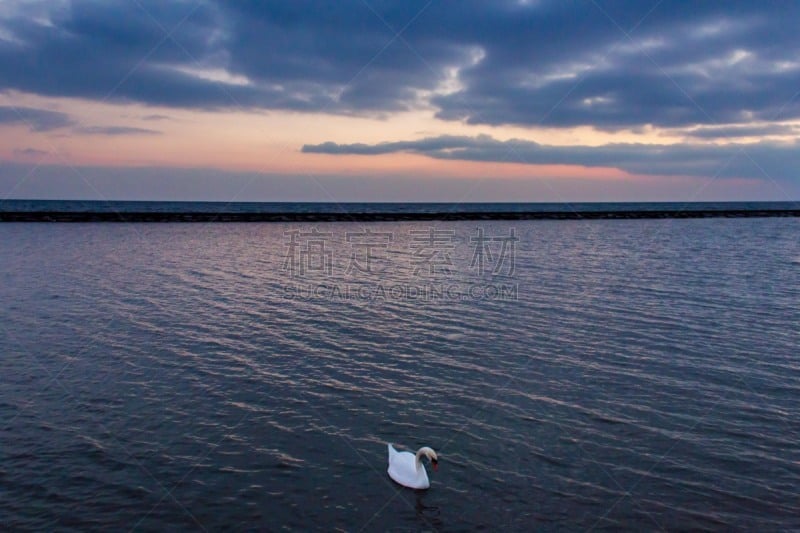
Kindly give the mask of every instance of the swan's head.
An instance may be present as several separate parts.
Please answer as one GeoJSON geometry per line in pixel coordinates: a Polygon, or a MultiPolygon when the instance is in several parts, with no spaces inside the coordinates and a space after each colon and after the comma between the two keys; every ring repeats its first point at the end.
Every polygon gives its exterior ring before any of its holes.
{"type": "Polygon", "coordinates": [[[429,447],[423,447],[418,450],[417,455],[418,458],[424,455],[429,459],[434,470],[438,470],[438,457],[435,451],[429,447]]]}

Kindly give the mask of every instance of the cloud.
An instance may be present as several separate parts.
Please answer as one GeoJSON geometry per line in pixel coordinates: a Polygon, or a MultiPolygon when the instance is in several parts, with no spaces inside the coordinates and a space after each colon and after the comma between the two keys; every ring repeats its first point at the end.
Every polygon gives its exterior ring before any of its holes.
{"type": "Polygon", "coordinates": [[[782,124],[772,124],[768,125],[758,125],[754,126],[744,125],[737,125],[718,127],[702,127],[691,130],[684,133],[685,136],[704,139],[754,137],[777,136],[793,136],[797,134],[799,129],[794,126],[782,124]]]}
{"type": "Polygon", "coordinates": [[[744,1],[687,3],[654,0],[598,1],[579,6],[559,0],[482,2],[466,0],[457,4],[411,0],[401,2],[346,0],[335,2],[316,0],[245,2],[140,0],[77,1],[69,2],[12,2],[0,15],[0,87],[41,94],[203,109],[250,108],[357,114],[379,114],[431,106],[440,119],[478,124],[570,127],[584,124],[608,130],[652,125],[671,128],[787,119],[800,118],[800,36],[793,23],[800,18],[800,3],[762,4],[744,1]]]}
{"type": "Polygon", "coordinates": [[[22,149],[15,149],[13,154],[23,157],[42,157],[49,154],[49,152],[33,148],[26,148],[22,149]]]}
{"type": "Polygon", "coordinates": [[[154,135],[161,134],[160,131],[144,128],[120,126],[86,126],[74,128],[74,131],[81,134],[94,135],[108,135],[112,136],[121,135],[154,135]]]}
{"type": "Polygon", "coordinates": [[[800,104],[795,98],[800,79],[800,64],[796,60],[800,39],[789,32],[783,16],[797,16],[797,5],[791,5],[792,14],[775,10],[760,11],[756,4],[744,2],[692,5],[673,2],[592,2],[579,12],[568,3],[548,3],[537,12],[533,10],[519,22],[528,28],[527,39],[514,30],[486,44],[486,59],[460,73],[461,90],[432,98],[440,118],[478,124],[544,125],[562,127],[589,125],[606,130],[638,127],[649,124],[666,128],[699,124],[723,124],[755,120],[769,121],[799,116],[800,104]]]}
{"type": "MultiPolygon", "coordinates": [[[[422,63],[363,2],[351,2],[161,2],[156,0],[93,2],[77,0],[66,9],[54,9],[46,26],[26,16],[22,8],[1,26],[14,40],[0,41],[0,76],[4,87],[53,96],[72,96],[96,99],[131,100],[149,104],[191,108],[259,108],[341,112],[383,112],[408,108],[418,101],[417,91],[433,89],[445,75],[445,67],[465,58],[466,48],[435,35],[420,35],[419,44],[431,49],[422,63]]],[[[380,16],[398,30],[419,14],[424,3],[410,2],[387,6],[380,16]]]]}
{"type": "Polygon", "coordinates": [[[28,127],[31,131],[38,132],[48,131],[72,125],[73,123],[69,116],[63,113],[40,109],[26,107],[0,106],[0,125],[18,124],[22,124],[28,127]]]}
{"type": "Polygon", "coordinates": [[[26,107],[0,106],[0,125],[24,125],[34,132],[44,132],[72,126],[72,131],[82,134],[93,135],[126,135],[161,134],[156,130],[143,128],[122,126],[78,126],[76,121],[67,114],[48,110],[26,107]]]}
{"type": "Polygon", "coordinates": [[[683,144],[663,145],[628,143],[618,143],[599,146],[556,146],[515,139],[501,141],[485,135],[475,137],[459,136],[440,136],[411,141],[403,141],[374,144],[340,144],[329,142],[316,145],[304,145],[301,150],[306,153],[376,155],[404,152],[424,155],[435,159],[519,163],[535,165],[578,165],[588,167],[614,167],[639,175],[752,178],[757,179],[796,180],[797,170],[800,166],[800,142],[774,143],[706,145],[683,144]]]}

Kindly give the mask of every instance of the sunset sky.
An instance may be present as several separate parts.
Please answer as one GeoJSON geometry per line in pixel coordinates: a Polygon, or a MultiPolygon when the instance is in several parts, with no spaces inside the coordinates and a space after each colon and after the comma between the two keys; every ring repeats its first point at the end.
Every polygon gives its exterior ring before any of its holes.
{"type": "Polygon", "coordinates": [[[5,0],[0,7],[0,198],[268,201],[629,201],[800,200],[800,31],[800,2],[726,2],[507,0],[485,1],[317,1],[5,0]]]}

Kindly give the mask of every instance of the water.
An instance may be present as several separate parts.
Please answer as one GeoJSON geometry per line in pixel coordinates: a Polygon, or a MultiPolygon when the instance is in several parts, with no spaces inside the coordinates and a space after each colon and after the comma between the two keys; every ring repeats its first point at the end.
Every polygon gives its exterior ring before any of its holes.
{"type": "Polygon", "coordinates": [[[50,200],[7,200],[0,200],[0,211],[25,211],[108,212],[124,214],[133,212],[172,213],[200,212],[221,213],[273,213],[277,212],[304,213],[436,213],[501,211],[520,212],[553,212],[632,211],[674,210],[679,211],[748,210],[779,210],[800,209],[800,202],[617,202],[539,203],[410,203],[308,202],[218,202],[126,201],[50,200]]]}
{"type": "Polygon", "coordinates": [[[0,224],[0,519],[6,529],[247,530],[260,529],[437,530],[800,529],[800,331],[800,221],[795,219],[689,220],[457,222],[438,225],[451,248],[438,250],[453,263],[448,273],[419,269],[415,230],[427,230],[432,223],[228,224],[0,224]],[[386,476],[386,441],[414,448],[428,444],[440,453],[440,465],[427,492],[399,489],[386,476]],[[331,268],[286,272],[291,230],[330,232],[323,240],[331,268]],[[469,239],[480,225],[486,236],[517,237],[515,252],[495,274],[477,269],[469,239]],[[374,249],[369,271],[350,270],[356,237],[368,230],[393,236],[387,247],[374,249]]]}

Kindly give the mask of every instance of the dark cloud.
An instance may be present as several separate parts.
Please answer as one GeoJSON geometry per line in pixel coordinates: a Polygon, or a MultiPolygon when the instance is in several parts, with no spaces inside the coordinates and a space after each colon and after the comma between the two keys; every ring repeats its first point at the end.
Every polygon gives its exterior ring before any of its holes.
{"type": "Polygon", "coordinates": [[[53,3],[48,25],[29,17],[24,3],[3,25],[12,40],[0,41],[0,70],[3,87],[56,96],[72,96],[96,99],[133,100],[147,103],[185,106],[208,105],[221,102],[220,96],[225,94],[213,83],[197,80],[172,68],[178,66],[193,65],[192,57],[206,58],[215,52],[212,35],[216,26],[211,7],[199,2],[116,1],[96,2],[77,0],[60,9],[61,4],[53,3]],[[165,37],[171,31],[175,41],[165,37]]]}
{"type": "Polygon", "coordinates": [[[172,118],[168,116],[160,114],[149,114],[151,115],[146,115],[142,117],[142,120],[152,121],[156,121],[169,120],[172,118]]]}
{"type": "Polygon", "coordinates": [[[72,131],[80,134],[97,135],[128,135],[161,134],[156,130],[143,128],[122,126],[78,126],[76,121],[67,114],[48,110],[26,107],[0,106],[0,126],[5,125],[21,124],[36,132],[44,132],[72,126],[72,131]]]}
{"type": "Polygon", "coordinates": [[[49,152],[29,147],[30,148],[16,149],[14,150],[14,154],[23,157],[42,157],[49,154],[49,152]]]}
{"type": "Polygon", "coordinates": [[[63,9],[60,3],[37,3],[35,17],[27,3],[19,3],[0,24],[10,38],[0,41],[0,87],[50,95],[134,101],[160,105],[210,109],[236,107],[346,113],[381,113],[432,104],[440,118],[471,123],[568,126],[589,125],[608,130],[646,126],[684,127],[800,118],[800,35],[795,28],[800,12],[798,2],[762,3],[743,1],[688,3],[666,0],[593,1],[580,5],[559,0],[478,2],[355,0],[332,2],[318,0],[221,2],[216,0],[163,2],[155,0],[94,2],[75,0],[63,9]],[[52,25],[40,23],[45,10],[52,25]]]}
{"type": "Polygon", "coordinates": [[[65,127],[74,123],[67,114],[41,109],[25,107],[5,106],[0,106],[0,125],[17,124],[22,124],[28,127],[32,131],[39,132],[52,130],[65,127]]]}
{"type": "Polygon", "coordinates": [[[796,60],[800,40],[791,33],[783,17],[796,18],[798,5],[783,5],[789,9],[764,10],[754,2],[736,2],[695,4],[668,2],[590,2],[579,12],[569,2],[547,3],[547,7],[529,15],[531,30],[523,41],[512,36],[485,43],[486,59],[461,72],[462,90],[433,98],[441,118],[462,120],[471,123],[565,126],[590,125],[609,130],[652,124],[659,126],[681,126],[798,117],[800,105],[792,99],[800,85],[800,67],[796,60]]]}
{"type": "Polygon", "coordinates": [[[115,126],[86,126],[84,127],[79,127],[74,129],[74,131],[81,134],[94,135],[108,135],[112,136],[121,135],[154,135],[161,134],[161,132],[156,130],[135,127],[115,126]]]}
{"type": "MultiPolygon", "coordinates": [[[[0,41],[0,71],[5,87],[45,94],[134,101],[161,105],[211,109],[232,107],[284,109],[314,111],[323,109],[336,112],[385,111],[407,108],[416,102],[418,90],[431,89],[444,77],[444,67],[464,57],[463,48],[437,36],[422,36],[420,42],[430,43],[432,51],[422,63],[394,34],[364,2],[163,2],[152,0],[137,2],[112,1],[100,3],[77,0],[66,10],[52,13],[53,29],[25,17],[24,11],[4,24],[6,31],[15,37],[13,41],[0,41]],[[242,83],[227,83],[216,75],[221,72],[242,78],[242,83]]],[[[401,30],[425,5],[418,1],[387,6],[382,12],[385,22],[401,30]]]]}
{"type": "Polygon", "coordinates": [[[556,146],[515,139],[503,141],[482,135],[477,137],[457,136],[432,137],[419,140],[381,143],[375,145],[326,143],[302,146],[302,152],[309,153],[376,155],[402,152],[416,153],[437,159],[552,165],[577,165],[589,167],[611,167],[642,175],[675,175],[701,177],[728,177],[783,180],[796,180],[796,170],[800,165],[800,143],[720,144],[703,145],[687,144],[661,145],[629,143],[619,143],[600,146],[556,146]]]}
{"type": "Polygon", "coordinates": [[[698,128],[685,132],[685,136],[706,139],[738,138],[745,137],[784,136],[792,136],[798,134],[798,129],[791,125],[779,124],[773,124],[769,125],[753,126],[742,125],[715,127],[704,127],[698,128]]]}

